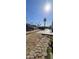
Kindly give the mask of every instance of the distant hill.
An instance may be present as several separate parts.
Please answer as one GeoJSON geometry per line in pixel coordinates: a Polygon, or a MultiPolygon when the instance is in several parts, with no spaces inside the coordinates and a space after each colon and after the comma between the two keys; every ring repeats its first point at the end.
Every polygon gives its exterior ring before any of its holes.
{"type": "Polygon", "coordinates": [[[51,29],[53,33],[53,23],[51,26],[43,27],[45,26],[40,26],[32,25],[27,23],[26,26],[26,31],[29,31],[37,29],[37,28],[41,30],[47,29],[51,29]]]}
{"type": "Polygon", "coordinates": [[[36,25],[26,24],[26,31],[30,31],[35,29],[37,26],[36,25]]]}

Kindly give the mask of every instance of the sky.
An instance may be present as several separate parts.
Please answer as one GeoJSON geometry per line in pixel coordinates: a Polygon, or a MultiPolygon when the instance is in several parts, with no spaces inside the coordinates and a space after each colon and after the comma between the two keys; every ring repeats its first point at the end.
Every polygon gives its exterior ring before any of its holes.
{"type": "Polygon", "coordinates": [[[47,19],[46,24],[46,26],[50,26],[53,20],[53,11],[52,10],[53,0],[26,0],[26,23],[29,23],[35,25],[40,24],[40,26],[44,26],[44,23],[43,19],[46,18],[47,19]],[[48,12],[44,11],[46,10],[44,9],[46,4],[48,4],[48,2],[51,6],[51,8],[48,12]]]}

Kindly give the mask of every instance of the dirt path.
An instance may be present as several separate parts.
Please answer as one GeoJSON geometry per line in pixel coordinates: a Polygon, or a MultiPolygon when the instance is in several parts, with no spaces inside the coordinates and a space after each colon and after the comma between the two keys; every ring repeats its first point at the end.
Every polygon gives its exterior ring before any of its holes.
{"type": "MultiPolygon", "coordinates": [[[[30,56],[30,54],[32,58],[29,59],[37,59],[40,58],[38,59],[42,58],[40,59],[46,59],[44,58],[47,54],[47,50],[48,44],[50,39],[46,36],[44,35],[39,34],[41,33],[34,32],[29,33],[31,34],[26,35],[26,52],[27,56],[30,56]],[[33,57],[36,56],[35,58],[33,57]],[[40,56],[41,57],[39,57],[39,56],[40,56]]],[[[30,58],[26,58],[28,59],[30,58]]]]}

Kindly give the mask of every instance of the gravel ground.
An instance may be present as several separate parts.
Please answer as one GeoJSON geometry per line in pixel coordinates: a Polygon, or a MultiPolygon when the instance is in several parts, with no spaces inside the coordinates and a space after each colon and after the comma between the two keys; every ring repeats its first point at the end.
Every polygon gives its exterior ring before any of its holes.
{"type": "MultiPolygon", "coordinates": [[[[50,41],[50,38],[46,37],[48,36],[42,35],[41,34],[36,32],[33,32],[27,35],[26,36],[26,55],[29,56],[31,55],[33,57],[30,59],[38,59],[38,57],[34,58],[33,55],[43,56],[42,55],[42,53],[45,57],[47,54],[46,49],[47,49],[49,41],[50,41]],[[31,54],[30,55],[30,53],[31,53],[31,54]]],[[[45,59],[44,57],[43,59],[45,59]]],[[[28,59],[29,59],[29,58],[28,57],[28,59]]],[[[41,59],[42,59],[42,58],[41,57],[41,59]]]]}
{"type": "Polygon", "coordinates": [[[40,34],[38,34],[34,32],[35,33],[33,33],[26,35],[26,47],[27,51],[26,49],[27,53],[28,54],[39,42],[39,41],[43,36],[40,34]]]}

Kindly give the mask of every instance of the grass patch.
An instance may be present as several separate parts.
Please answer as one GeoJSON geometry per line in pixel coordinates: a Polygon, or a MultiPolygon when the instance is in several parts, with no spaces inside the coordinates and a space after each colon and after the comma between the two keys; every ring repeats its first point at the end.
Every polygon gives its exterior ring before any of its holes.
{"type": "Polygon", "coordinates": [[[51,59],[51,55],[50,54],[52,50],[49,46],[47,49],[47,59],[51,59]]]}

